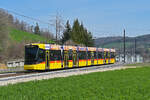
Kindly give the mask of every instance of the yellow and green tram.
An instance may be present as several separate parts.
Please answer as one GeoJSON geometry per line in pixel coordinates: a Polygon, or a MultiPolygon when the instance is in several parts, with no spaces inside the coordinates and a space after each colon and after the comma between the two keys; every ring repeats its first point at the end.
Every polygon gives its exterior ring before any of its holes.
{"type": "Polygon", "coordinates": [[[115,63],[115,49],[98,48],[94,47],[89,47],[71,46],[61,45],[49,44],[35,43],[31,43],[33,44],[29,44],[25,45],[25,60],[24,69],[27,70],[47,70],[62,69],[67,68],[80,67],[96,65],[107,64],[111,64],[115,63]]]}

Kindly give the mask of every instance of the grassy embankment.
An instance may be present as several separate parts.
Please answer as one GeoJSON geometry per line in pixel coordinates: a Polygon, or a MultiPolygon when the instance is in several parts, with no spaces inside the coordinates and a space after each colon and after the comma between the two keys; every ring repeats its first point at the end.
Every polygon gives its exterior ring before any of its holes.
{"type": "MultiPolygon", "coordinates": [[[[117,42],[113,42],[111,43],[110,43],[103,45],[103,48],[123,48],[123,43],[117,42]]],[[[127,48],[133,45],[134,44],[130,42],[126,42],[126,46],[127,48]]]]}
{"type": "MultiPolygon", "coordinates": [[[[33,43],[35,42],[46,43],[44,42],[49,43],[55,43],[51,40],[47,40],[46,38],[39,35],[34,34],[27,32],[26,32],[19,30],[11,28],[9,28],[9,33],[10,31],[9,36],[12,41],[8,41],[10,42],[19,43],[23,42],[28,43],[33,43]]],[[[2,67],[0,63],[0,69],[4,69],[7,68],[3,66],[2,67]]],[[[1,46],[0,48],[2,48],[1,46]]]]}
{"type": "MultiPolygon", "coordinates": [[[[9,42],[12,42],[13,41],[18,43],[23,42],[30,43],[34,42],[32,43],[37,42],[46,43],[44,42],[51,43],[55,43],[51,40],[47,40],[46,38],[39,35],[34,34],[27,32],[26,32],[19,30],[11,28],[9,28],[9,36],[12,41],[9,42]]],[[[0,48],[2,48],[1,46],[0,48]]]]}
{"type": "Polygon", "coordinates": [[[0,99],[3,100],[19,100],[17,99],[24,100],[75,100],[125,100],[146,100],[150,99],[150,67],[141,67],[137,68],[133,68],[129,69],[112,71],[102,72],[98,72],[84,75],[72,76],[64,78],[57,78],[46,80],[37,81],[33,81],[25,83],[22,83],[0,87],[0,99]]]}
{"type": "MultiPolygon", "coordinates": [[[[19,30],[15,29],[11,29],[10,34],[11,39],[16,41],[17,42],[23,42],[24,41],[29,42],[27,41],[32,42],[41,42],[45,43],[46,42],[46,38],[41,36],[37,35],[27,32],[26,32],[19,30]]],[[[53,41],[49,40],[48,43],[55,43],[53,41]]]]}

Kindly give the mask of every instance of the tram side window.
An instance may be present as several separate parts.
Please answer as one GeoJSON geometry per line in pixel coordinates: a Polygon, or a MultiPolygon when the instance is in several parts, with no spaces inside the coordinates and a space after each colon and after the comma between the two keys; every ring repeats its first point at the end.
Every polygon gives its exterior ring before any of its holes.
{"type": "Polygon", "coordinates": [[[103,57],[102,52],[98,52],[98,59],[102,59],[103,57]]]}
{"type": "Polygon", "coordinates": [[[113,52],[111,52],[111,58],[115,58],[115,53],[113,52]]]}
{"type": "Polygon", "coordinates": [[[106,52],[106,58],[108,58],[108,52],[106,52]]]}
{"type": "Polygon", "coordinates": [[[94,51],[94,59],[97,59],[97,53],[98,52],[94,51]]]}
{"type": "Polygon", "coordinates": [[[72,50],[69,50],[69,60],[72,60],[72,52],[73,54],[72,50]]]}
{"type": "Polygon", "coordinates": [[[104,60],[106,57],[106,52],[104,50],[103,54],[104,60]]]}
{"type": "Polygon", "coordinates": [[[37,62],[41,62],[45,61],[45,50],[41,49],[39,49],[38,52],[38,57],[37,62]]]}
{"type": "Polygon", "coordinates": [[[79,51],[78,53],[79,59],[86,59],[86,51],[79,51]]]}
{"type": "Polygon", "coordinates": [[[61,59],[61,50],[51,50],[50,53],[50,61],[62,60],[61,59]]]}
{"type": "Polygon", "coordinates": [[[88,59],[91,59],[91,51],[88,51],[88,59]]]}
{"type": "Polygon", "coordinates": [[[110,58],[110,52],[107,52],[107,58],[110,58]]]}
{"type": "Polygon", "coordinates": [[[114,51],[113,56],[114,59],[116,55],[114,51]]]}
{"type": "Polygon", "coordinates": [[[108,58],[110,58],[110,52],[108,52],[108,58]]]}

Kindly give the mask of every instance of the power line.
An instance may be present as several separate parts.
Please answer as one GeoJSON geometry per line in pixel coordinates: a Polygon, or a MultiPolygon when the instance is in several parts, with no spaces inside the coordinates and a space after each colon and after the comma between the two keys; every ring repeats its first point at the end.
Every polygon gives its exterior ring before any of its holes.
{"type": "Polygon", "coordinates": [[[56,32],[56,35],[55,36],[56,36],[56,43],[58,42],[58,38],[60,38],[60,33],[64,26],[64,23],[63,23],[62,17],[59,15],[59,13],[58,13],[54,16],[55,17],[54,20],[49,20],[50,22],[52,22],[52,25],[55,26],[55,32],[56,32]],[[52,21],[53,21],[53,22],[52,21]]]}
{"type": "Polygon", "coordinates": [[[53,24],[48,23],[38,19],[24,15],[19,13],[15,11],[10,10],[2,8],[0,8],[1,9],[5,10],[6,11],[14,14],[28,19],[35,21],[37,21],[44,24],[51,25],[53,24]]]}
{"type": "Polygon", "coordinates": [[[19,13],[15,11],[10,10],[2,8],[0,8],[1,9],[5,10],[6,11],[14,14],[28,19],[38,22],[48,25],[49,28],[50,25],[55,27],[56,29],[56,43],[59,36],[57,35],[60,35],[60,31],[61,29],[59,28],[62,28],[64,24],[65,23],[61,23],[63,22],[60,15],[57,13],[55,17],[55,20],[53,20],[55,24],[53,24],[40,20],[36,18],[30,17],[23,14],[19,13]],[[61,24],[62,24],[62,25],[61,26],[61,24]]]}

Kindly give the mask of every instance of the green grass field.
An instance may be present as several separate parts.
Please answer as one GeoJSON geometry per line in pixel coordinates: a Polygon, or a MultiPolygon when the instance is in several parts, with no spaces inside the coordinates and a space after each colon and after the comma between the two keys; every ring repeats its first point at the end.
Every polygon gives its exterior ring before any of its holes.
{"type": "MultiPolygon", "coordinates": [[[[41,36],[26,32],[24,32],[20,30],[14,29],[10,29],[11,31],[10,30],[10,35],[11,39],[16,41],[17,42],[27,41],[34,42],[40,42],[38,41],[43,42],[45,43],[46,40],[47,39],[41,36]]],[[[53,41],[48,41],[48,43],[53,43],[53,41]]]]}
{"type": "Polygon", "coordinates": [[[65,78],[57,78],[46,80],[37,81],[33,81],[25,83],[22,83],[0,87],[0,100],[150,100],[150,67],[140,67],[140,68],[121,70],[112,71],[102,72],[93,73],[85,75],[72,76],[65,78]]]}

